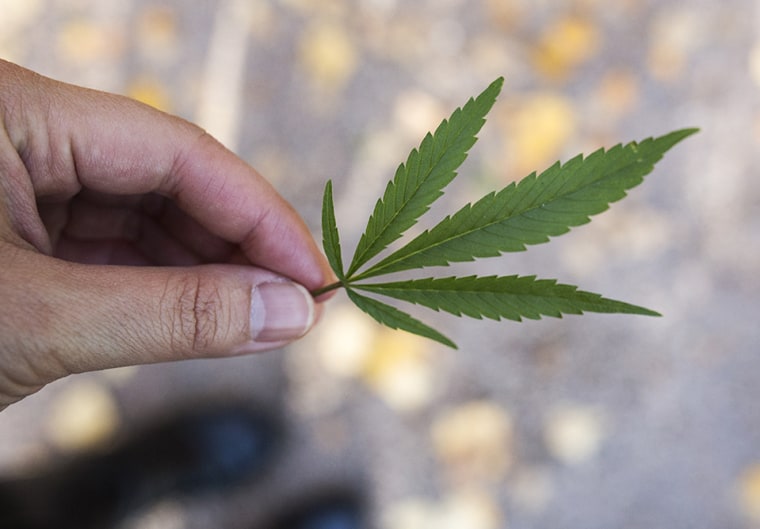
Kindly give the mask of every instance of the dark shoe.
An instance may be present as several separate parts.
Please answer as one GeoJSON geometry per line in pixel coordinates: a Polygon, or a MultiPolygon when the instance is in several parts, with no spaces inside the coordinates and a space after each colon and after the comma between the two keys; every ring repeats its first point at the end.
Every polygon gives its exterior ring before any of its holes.
{"type": "Polygon", "coordinates": [[[31,529],[104,528],[125,515],[166,496],[220,491],[264,473],[277,448],[280,429],[271,418],[242,407],[194,412],[173,418],[138,435],[108,454],[80,458],[58,469],[30,479],[0,484],[0,529],[31,529]]]}
{"type": "Polygon", "coordinates": [[[271,529],[366,529],[364,502],[356,495],[348,491],[333,491],[320,493],[291,509],[282,515],[271,525],[271,529]]]}

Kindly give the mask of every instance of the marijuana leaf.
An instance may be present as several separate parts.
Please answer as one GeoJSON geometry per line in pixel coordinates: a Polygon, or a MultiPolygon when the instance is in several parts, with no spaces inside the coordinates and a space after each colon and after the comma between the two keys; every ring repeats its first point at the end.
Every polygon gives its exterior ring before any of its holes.
{"type": "Polygon", "coordinates": [[[395,329],[402,329],[456,348],[450,339],[399,309],[359,293],[366,292],[420,305],[438,311],[478,318],[521,320],[588,312],[637,314],[655,316],[660,314],[645,308],[615,300],[549,279],[538,279],[534,276],[509,276],[424,278],[383,283],[367,283],[363,280],[390,273],[497,256],[505,252],[522,251],[529,245],[542,243],[590,221],[591,216],[606,210],[610,204],[625,197],[628,190],[638,185],[670,148],[698,130],[691,129],[678,130],[660,137],[599,150],[586,157],[579,155],[564,164],[556,163],[539,175],[535,173],[460,209],[363,271],[359,270],[411,227],[443,193],[443,189],[456,175],[456,170],[466,157],[503,84],[500,77],[476,98],[470,100],[423,140],[398,169],[377,203],[357,246],[348,270],[344,271],[333,201],[332,182],[328,181],[325,188],[322,217],[323,245],[329,262],[340,281],[313,292],[314,296],[343,286],[353,303],[380,323],[395,329]]]}
{"type": "Polygon", "coordinates": [[[341,249],[339,239],[339,233],[337,227],[334,210],[334,205],[332,189],[332,182],[328,180],[324,192],[322,211],[322,219],[323,247],[329,263],[338,278],[342,280],[345,279],[343,268],[341,249]]]}
{"type": "Polygon", "coordinates": [[[500,277],[494,276],[482,277],[474,276],[460,277],[432,278],[377,284],[355,285],[356,289],[364,290],[428,307],[437,311],[442,310],[458,316],[464,315],[475,318],[506,319],[520,321],[524,318],[539,319],[543,316],[559,317],[563,314],[581,314],[585,311],[611,313],[624,313],[657,316],[656,312],[630,304],[605,298],[597,294],[578,290],[575,286],[559,284],[554,280],[538,279],[534,276],[513,276],[500,277]]]}
{"type": "Polygon", "coordinates": [[[434,329],[392,306],[386,304],[379,301],[359,294],[349,287],[346,292],[355,305],[368,314],[380,323],[394,329],[401,329],[425,337],[432,339],[453,348],[457,348],[455,343],[434,329]]]}
{"type": "Polygon", "coordinates": [[[501,252],[523,251],[527,245],[547,242],[549,237],[566,233],[571,227],[588,223],[590,216],[606,210],[609,204],[626,196],[626,191],[642,182],[667,149],[696,131],[692,130],[677,131],[656,139],[648,139],[638,144],[634,142],[624,146],[619,145],[606,152],[600,149],[587,158],[578,156],[563,165],[557,163],[538,176],[534,172],[517,184],[512,183],[497,193],[490,193],[474,204],[468,204],[452,216],[448,217],[363,273],[361,279],[397,271],[473,260],[479,257],[498,256],[501,252]]]}
{"type": "Polygon", "coordinates": [[[476,135],[485,122],[485,116],[492,107],[503,84],[503,78],[499,78],[475,99],[470,99],[463,108],[455,110],[448,120],[443,120],[434,133],[426,135],[419,148],[412,150],[405,164],[399,166],[393,179],[388,184],[382,198],[378,200],[364,232],[360,239],[348,272],[349,276],[356,272],[361,266],[396,240],[424,214],[433,202],[443,194],[442,189],[455,178],[457,169],[466,159],[469,150],[476,141],[476,135]]]}

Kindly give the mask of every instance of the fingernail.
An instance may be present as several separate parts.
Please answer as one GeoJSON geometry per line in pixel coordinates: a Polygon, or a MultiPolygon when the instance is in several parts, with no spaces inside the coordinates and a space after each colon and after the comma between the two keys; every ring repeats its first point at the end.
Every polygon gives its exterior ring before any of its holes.
{"type": "Polygon", "coordinates": [[[300,337],[310,329],[315,319],[315,308],[312,296],[303,286],[290,281],[262,283],[253,288],[251,302],[251,331],[252,339],[257,342],[271,342],[292,340],[300,337]]]}

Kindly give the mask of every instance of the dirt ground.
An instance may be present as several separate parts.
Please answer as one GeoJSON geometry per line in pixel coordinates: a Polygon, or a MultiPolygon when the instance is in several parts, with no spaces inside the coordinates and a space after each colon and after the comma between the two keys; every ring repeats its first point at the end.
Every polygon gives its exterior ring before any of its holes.
{"type": "Polygon", "coordinates": [[[382,529],[701,528],[748,529],[760,527],[760,212],[760,42],[758,5],[750,0],[568,0],[563,2],[518,0],[229,0],[184,2],[177,0],[3,0],[0,4],[0,56],[57,79],[124,94],[201,124],[273,182],[319,235],[321,192],[327,178],[334,181],[338,221],[345,249],[356,244],[368,214],[396,167],[429,129],[500,75],[506,85],[456,183],[430,214],[433,220],[488,192],[573,155],[694,125],[702,131],[673,149],[639,188],[586,226],[526,252],[454,267],[454,273],[538,274],[658,310],[664,318],[594,315],[518,323],[476,321],[419,312],[422,319],[445,330],[460,345],[457,351],[405,334],[379,328],[338,294],[314,333],[286,350],[252,357],[136,367],[68,377],[0,413],[0,477],[18,476],[70,454],[92,450],[155,418],[202,404],[242,401],[281,414],[289,427],[274,471],[230,493],[192,498],[165,498],[123,523],[128,528],[250,528],[279,505],[293,505],[324,487],[348,487],[367,497],[371,525],[382,529]]]}

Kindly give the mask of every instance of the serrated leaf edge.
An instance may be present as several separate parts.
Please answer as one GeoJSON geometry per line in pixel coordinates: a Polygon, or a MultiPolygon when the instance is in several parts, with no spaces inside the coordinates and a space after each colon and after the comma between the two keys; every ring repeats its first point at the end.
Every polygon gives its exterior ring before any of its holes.
{"type": "MultiPolygon", "coordinates": [[[[486,121],[485,117],[492,107],[502,88],[504,79],[500,77],[493,82],[478,96],[470,99],[463,106],[456,109],[449,118],[443,120],[436,129],[434,134],[427,133],[419,147],[412,150],[405,163],[399,166],[392,180],[388,182],[382,197],[377,201],[358,244],[346,275],[350,277],[372,258],[384,250],[392,242],[399,238],[429,209],[430,205],[442,195],[442,191],[456,176],[456,168],[466,159],[468,151],[477,140],[477,134],[486,121]],[[403,179],[408,178],[413,168],[419,165],[421,156],[432,156],[434,150],[441,147],[441,141],[444,146],[449,139],[452,121],[458,120],[460,116],[481,105],[485,105],[486,109],[478,110],[472,117],[479,117],[480,123],[469,146],[464,150],[462,160],[454,168],[451,174],[441,180],[437,189],[433,188],[431,192],[435,197],[420,205],[409,221],[409,226],[403,226],[397,232],[387,236],[389,230],[409,204],[429,180],[429,176],[435,169],[435,164],[429,167],[426,175],[420,179],[417,188],[401,205],[396,206],[396,210],[380,229],[371,239],[368,235],[383,214],[383,209],[396,197],[403,179]],[[378,244],[384,238],[389,239],[378,244]]],[[[445,157],[450,148],[441,148],[436,165],[445,157]]],[[[462,131],[467,128],[464,121],[462,131]]]]}
{"type": "Polygon", "coordinates": [[[358,283],[351,286],[356,289],[423,306],[436,311],[444,311],[459,317],[463,315],[477,319],[486,318],[495,320],[506,319],[520,322],[522,318],[539,319],[544,316],[561,318],[562,314],[605,313],[621,313],[650,316],[660,316],[660,314],[644,307],[605,297],[597,293],[581,290],[577,286],[561,283],[554,279],[539,279],[535,275],[523,276],[516,275],[504,276],[471,276],[460,277],[454,276],[442,278],[432,277],[384,283],[358,283]],[[540,305],[534,304],[540,300],[540,305]],[[571,306],[561,306],[567,303],[571,306]]]}
{"type": "MultiPolygon", "coordinates": [[[[653,170],[654,166],[670,148],[688,136],[695,133],[698,129],[681,129],[656,138],[648,138],[639,142],[631,142],[625,145],[619,144],[607,150],[600,149],[585,157],[579,155],[562,164],[555,163],[539,175],[532,173],[518,182],[513,182],[498,191],[492,191],[474,203],[467,204],[451,215],[447,216],[432,228],[426,230],[406,244],[353,278],[358,281],[394,272],[432,266],[446,266],[452,262],[472,261],[484,257],[495,257],[505,252],[525,249],[527,244],[536,244],[540,242],[548,242],[550,238],[567,232],[572,228],[589,222],[590,217],[606,210],[612,203],[620,200],[626,196],[626,192],[637,185],[653,170]],[[523,242],[516,244],[517,250],[509,249],[497,249],[477,255],[467,255],[466,251],[460,252],[463,256],[446,259],[433,255],[430,262],[402,264],[424,253],[433,252],[438,248],[455,240],[463,240],[472,233],[485,232],[491,227],[519,218],[530,220],[529,213],[545,208],[553,202],[567,198],[578,190],[566,195],[557,194],[553,199],[547,202],[536,202],[535,206],[516,212],[498,220],[467,231],[457,232],[440,240],[426,241],[426,246],[414,248],[438,230],[439,231],[459,217],[466,217],[473,209],[489,200],[499,200],[504,197],[505,204],[523,186],[531,182],[535,187],[542,177],[547,178],[553,172],[558,174],[555,178],[559,179],[559,172],[578,164],[589,163],[598,163],[595,158],[626,149],[633,154],[637,154],[640,146],[657,142],[662,143],[660,152],[648,159],[648,164],[642,167],[642,174],[638,177],[639,181],[620,189],[620,196],[607,201],[604,208],[590,209],[587,214],[576,213],[580,219],[552,233],[547,234],[537,242],[523,242]]],[[[643,163],[642,158],[636,157],[623,167],[628,167],[643,163]]],[[[598,179],[587,185],[583,189],[597,184],[602,179],[598,179]]],[[[502,241],[517,240],[508,236],[503,236],[502,241]]],[[[565,186],[566,182],[559,182],[560,188],[565,186]]]]}
{"type": "Polygon", "coordinates": [[[335,216],[333,195],[332,188],[332,180],[328,180],[326,183],[323,196],[322,215],[322,228],[323,246],[328,262],[336,275],[341,280],[345,280],[342,258],[342,252],[340,244],[340,239],[335,216]]]}
{"type": "Polygon", "coordinates": [[[370,316],[376,321],[381,324],[394,329],[400,329],[422,337],[431,339],[437,342],[457,350],[457,345],[447,337],[438,331],[408,314],[392,306],[375,299],[360,294],[352,288],[347,286],[346,291],[349,298],[357,307],[370,316]]]}

